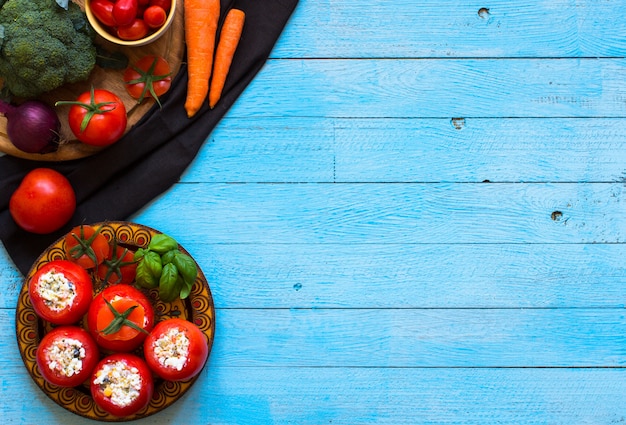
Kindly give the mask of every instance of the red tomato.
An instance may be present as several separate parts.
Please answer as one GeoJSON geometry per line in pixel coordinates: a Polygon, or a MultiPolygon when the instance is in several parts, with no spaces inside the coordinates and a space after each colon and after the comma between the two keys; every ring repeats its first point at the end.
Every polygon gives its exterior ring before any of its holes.
{"type": "Polygon", "coordinates": [[[114,3],[109,0],[91,0],[89,6],[93,14],[98,20],[101,23],[106,26],[113,27],[117,24],[113,15],[114,3]]]}
{"type": "Polygon", "coordinates": [[[9,207],[10,214],[18,226],[29,232],[40,234],[46,234],[57,230],[69,222],[75,211],[76,205],[76,199],[74,190],[67,178],[58,172],[48,168],[36,168],[27,174],[10,198],[9,207]]]}
{"type": "Polygon", "coordinates": [[[93,268],[102,263],[109,253],[109,241],[104,235],[100,233],[100,229],[96,229],[89,225],[80,225],[75,227],[65,236],[64,247],[67,259],[77,264],[86,269],[93,268]]]}
{"type": "Polygon", "coordinates": [[[141,102],[147,94],[158,101],[158,97],[162,95],[170,89],[172,81],[171,73],[171,69],[168,62],[164,58],[156,56],[149,55],[141,58],[132,66],[126,69],[123,76],[126,88],[129,94],[141,102]]]}
{"type": "Polygon", "coordinates": [[[173,0],[150,0],[148,5],[155,6],[159,6],[164,9],[166,13],[169,13],[171,7],[172,1],[173,0]]]}
{"type": "Polygon", "coordinates": [[[29,294],[35,312],[43,319],[53,324],[62,325],[74,324],[79,321],[88,310],[93,296],[93,287],[91,278],[85,269],[74,263],[67,260],[53,260],[43,265],[32,277],[29,282],[29,294]]]}
{"type": "Polygon", "coordinates": [[[141,6],[145,7],[149,5],[150,1],[151,0],[138,0],[138,5],[141,6]]]}
{"type": "Polygon", "coordinates": [[[149,31],[148,27],[143,19],[135,18],[130,25],[122,26],[117,27],[117,35],[120,39],[125,40],[138,40],[145,37],[149,31]]]}
{"type": "Polygon", "coordinates": [[[109,252],[107,258],[98,266],[96,274],[102,282],[110,284],[130,284],[135,280],[137,263],[134,259],[134,252],[114,244],[109,247],[109,252]]]}
{"type": "Polygon", "coordinates": [[[52,330],[43,337],[37,349],[36,360],[39,369],[45,380],[54,385],[65,387],[75,387],[86,381],[91,375],[99,359],[99,352],[96,343],[86,330],[78,326],[60,326],[52,330]]]}
{"type": "Polygon", "coordinates": [[[154,5],[148,7],[143,14],[143,18],[149,28],[154,28],[152,29],[160,28],[165,22],[167,18],[167,14],[161,6],[154,5]]]}
{"type": "Polygon", "coordinates": [[[127,353],[117,353],[104,358],[97,364],[90,380],[90,388],[93,399],[97,405],[110,414],[119,417],[129,416],[138,412],[149,404],[154,390],[154,384],[151,372],[145,362],[138,356],[127,353]]]}
{"type": "Polygon", "coordinates": [[[117,26],[126,26],[131,24],[137,15],[138,4],[138,0],[116,0],[113,9],[112,14],[117,26]]]}
{"type": "Polygon", "coordinates": [[[107,287],[95,297],[91,303],[87,316],[87,321],[89,330],[99,346],[105,350],[125,352],[131,351],[140,346],[154,326],[154,311],[151,303],[145,294],[133,286],[125,284],[118,284],[107,287]]]}
{"type": "Polygon", "coordinates": [[[187,380],[197,375],[205,365],[209,351],[207,340],[203,332],[194,323],[178,318],[171,318],[158,323],[144,342],[144,356],[150,368],[160,377],[166,380],[174,381],[187,380]]]}
{"type": "Polygon", "coordinates": [[[126,130],[127,118],[125,106],[119,97],[110,91],[102,89],[92,89],[81,94],[75,102],[57,102],[57,104],[71,104],[68,117],[70,127],[77,139],[86,144],[97,146],[107,146],[119,140],[126,130]]]}

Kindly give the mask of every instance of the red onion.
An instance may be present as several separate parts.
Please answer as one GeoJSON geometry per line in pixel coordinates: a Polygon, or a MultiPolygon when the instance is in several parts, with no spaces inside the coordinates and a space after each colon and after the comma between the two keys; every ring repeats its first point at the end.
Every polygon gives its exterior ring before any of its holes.
{"type": "Polygon", "coordinates": [[[61,123],[55,110],[50,106],[40,101],[34,100],[30,100],[16,106],[0,100],[0,114],[3,114],[7,120],[7,130],[8,138],[15,147],[26,153],[38,153],[42,154],[57,151],[59,144],[61,123]]]}

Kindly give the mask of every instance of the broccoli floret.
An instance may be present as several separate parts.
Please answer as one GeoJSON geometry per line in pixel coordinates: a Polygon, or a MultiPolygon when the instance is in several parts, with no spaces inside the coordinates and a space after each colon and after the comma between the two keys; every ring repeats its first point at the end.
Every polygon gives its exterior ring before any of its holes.
{"type": "Polygon", "coordinates": [[[70,2],[68,10],[63,9],[53,0],[0,0],[0,75],[4,80],[5,88],[19,98],[33,98],[66,84],[87,80],[96,62],[96,49],[94,43],[94,32],[81,9],[74,3],[70,2]]]}

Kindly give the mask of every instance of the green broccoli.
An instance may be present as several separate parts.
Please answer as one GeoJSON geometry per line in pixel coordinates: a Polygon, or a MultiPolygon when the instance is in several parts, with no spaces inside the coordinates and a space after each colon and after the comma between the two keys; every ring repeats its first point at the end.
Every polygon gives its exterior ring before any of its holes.
{"type": "Polygon", "coordinates": [[[67,10],[59,6],[55,0],[0,0],[0,75],[4,81],[5,88],[15,96],[22,98],[33,98],[66,84],[87,80],[96,62],[96,48],[94,42],[95,34],[84,13],[76,3],[70,2],[67,10]]]}

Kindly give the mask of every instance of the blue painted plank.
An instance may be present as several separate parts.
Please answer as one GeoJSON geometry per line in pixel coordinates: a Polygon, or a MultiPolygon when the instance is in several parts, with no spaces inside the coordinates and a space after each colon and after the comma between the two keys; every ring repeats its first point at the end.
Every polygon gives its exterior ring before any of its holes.
{"type": "Polygon", "coordinates": [[[158,203],[136,215],[134,219],[144,224],[162,223],[162,231],[178,234],[183,244],[222,243],[256,244],[260,241],[269,244],[331,243],[336,244],[376,243],[411,244],[436,243],[440,244],[533,243],[620,243],[626,239],[626,205],[621,201],[626,189],[622,183],[579,184],[575,183],[513,184],[370,184],[178,184],[158,203]]]}
{"type": "Polygon", "coordinates": [[[454,0],[432,1],[399,0],[391,2],[366,2],[355,0],[305,0],[300,2],[284,35],[273,52],[274,57],[344,58],[471,57],[623,57],[626,53],[626,14],[620,2],[610,1],[537,0],[531,1],[509,0],[478,1],[474,0],[461,2],[454,0]]]}
{"type": "Polygon", "coordinates": [[[238,118],[225,118],[213,133],[181,180],[186,183],[329,182],[480,182],[487,180],[494,182],[622,182],[626,175],[626,122],[625,118],[607,119],[522,118],[518,119],[445,118],[437,119],[340,119],[284,117],[238,118]]]}
{"type": "Polygon", "coordinates": [[[588,58],[544,60],[528,59],[364,60],[270,60],[229,112],[230,117],[250,117],[401,118],[449,118],[489,117],[493,118],[578,117],[610,117],[621,118],[626,116],[625,88],[623,82],[626,77],[626,62],[623,58],[609,59],[588,58]]]}

